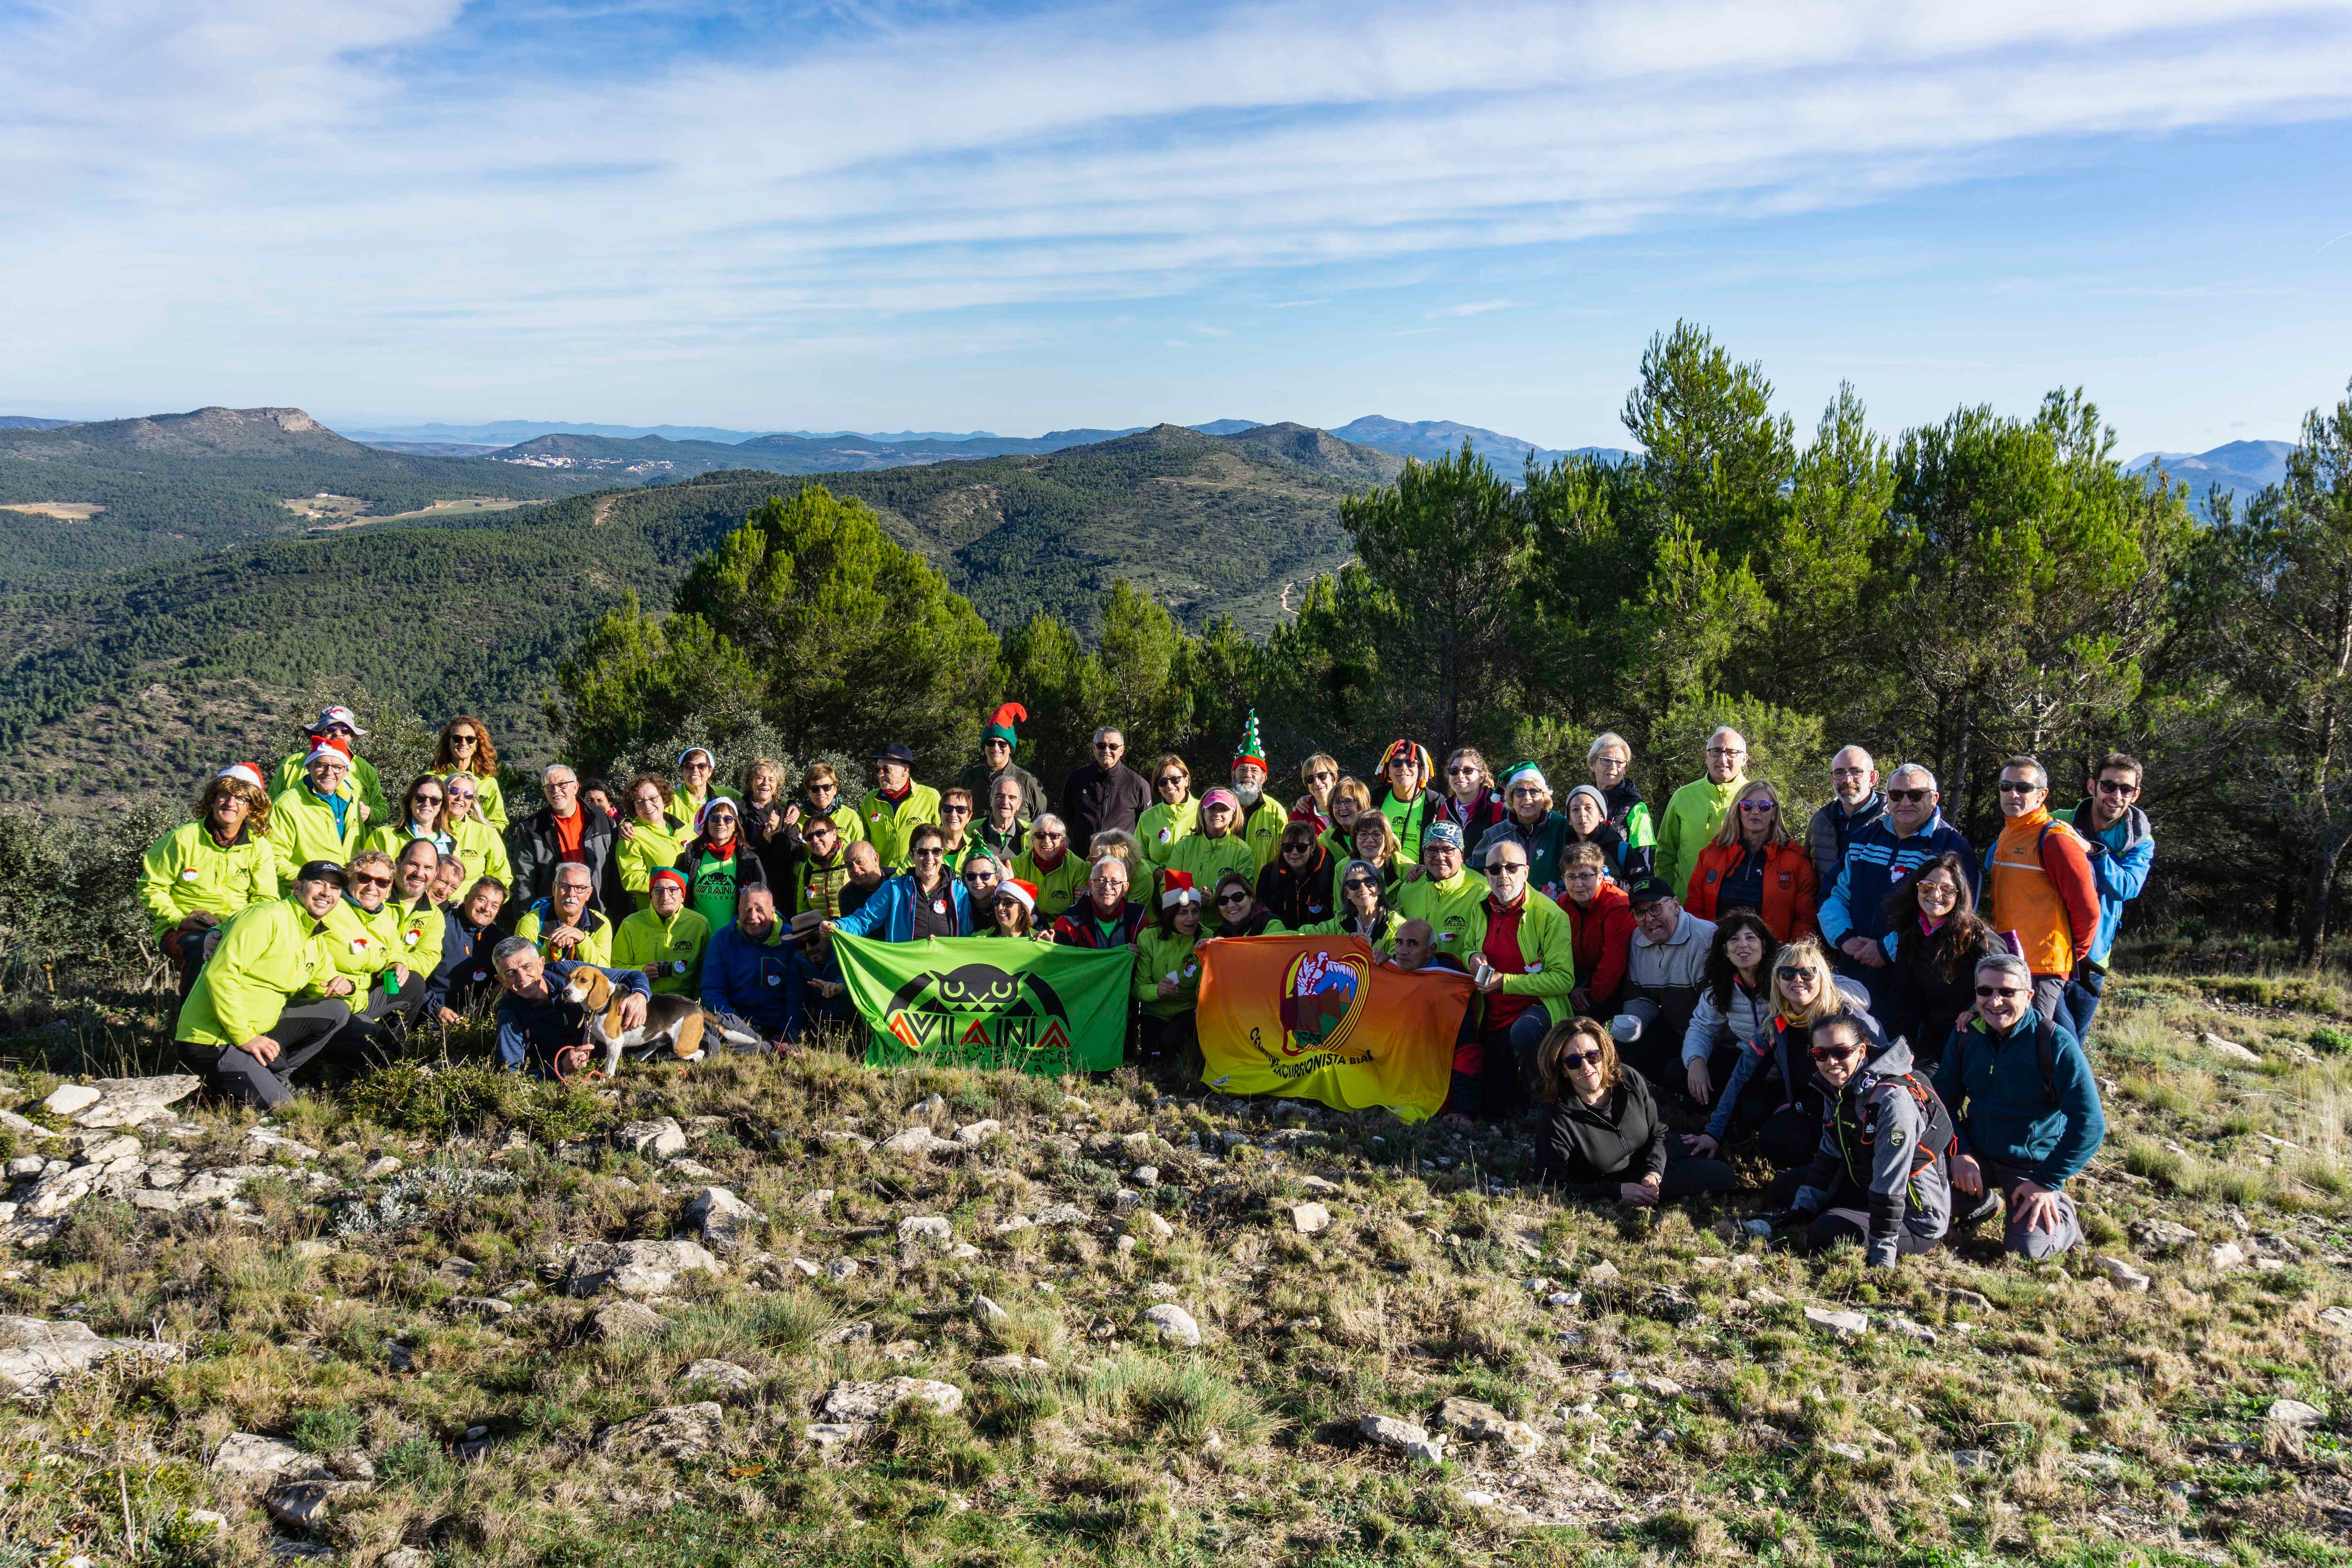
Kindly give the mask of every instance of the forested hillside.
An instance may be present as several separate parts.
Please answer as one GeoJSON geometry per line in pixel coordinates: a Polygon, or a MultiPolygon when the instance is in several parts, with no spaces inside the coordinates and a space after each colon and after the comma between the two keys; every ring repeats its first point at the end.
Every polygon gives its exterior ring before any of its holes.
{"type": "Polygon", "coordinates": [[[423,510],[438,501],[476,496],[533,500],[579,493],[597,481],[579,476],[457,458],[389,453],[346,440],[296,409],[204,409],[185,414],[38,428],[0,429],[0,591],[31,591],[85,583],[110,571],[195,554],[240,541],[423,510]],[[335,499],[325,508],[297,509],[286,502],[324,495],[335,499]]]}
{"type": "MultiPolygon", "coordinates": [[[[480,712],[529,754],[548,750],[541,707],[560,658],[628,590],[663,608],[687,567],[773,494],[790,495],[807,480],[739,470],[640,490],[610,491],[430,528],[391,527],[245,547],[200,562],[145,567],[93,588],[0,598],[6,670],[0,681],[0,789],[85,811],[183,789],[222,753],[290,744],[295,723],[323,697],[418,713],[480,712]]],[[[1297,426],[1265,426],[1229,439],[1168,428],[1059,454],[827,477],[826,484],[872,503],[894,538],[922,553],[1001,631],[1042,607],[1091,632],[1110,584],[1122,576],[1144,584],[1192,624],[1229,612],[1261,636],[1274,625],[1284,595],[1348,558],[1339,500],[1396,469],[1396,461],[1297,426]]]]}

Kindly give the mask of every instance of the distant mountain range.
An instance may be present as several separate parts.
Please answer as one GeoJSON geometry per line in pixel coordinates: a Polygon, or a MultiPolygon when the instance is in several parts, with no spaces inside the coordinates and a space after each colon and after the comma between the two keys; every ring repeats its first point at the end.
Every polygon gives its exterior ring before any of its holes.
{"type": "Polygon", "coordinates": [[[2294,443],[2273,440],[2233,441],[2201,453],[2150,451],[2126,464],[2128,471],[2144,473],[2161,468],[2170,479],[2189,484],[2192,504],[2201,515],[2208,514],[2208,497],[2214,489],[2237,495],[2240,507],[2265,487],[2281,482],[2285,475],[2285,460],[2294,443]]]}

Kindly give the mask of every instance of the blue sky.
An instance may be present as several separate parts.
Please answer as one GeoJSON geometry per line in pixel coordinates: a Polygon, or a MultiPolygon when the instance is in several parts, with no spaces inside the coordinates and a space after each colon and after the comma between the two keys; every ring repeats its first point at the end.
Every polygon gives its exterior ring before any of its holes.
{"type": "Polygon", "coordinates": [[[2352,344],[2352,4],[2282,0],[1839,5],[1787,0],[1624,5],[464,5],[456,0],[0,0],[0,411],[89,417],[219,404],[296,404],[346,426],[511,417],[768,428],[1044,429],[1235,416],[1337,425],[1361,414],[1466,420],[1556,447],[1621,442],[1616,413],[1648,335],[1686,317],[1766,368],[1801,425],[1849,378],[1890,431],[1978,401],[2022,413],[2053,384],[2084,385],[2133,451],[2292,435],[2304,409],[2344,396],[2352,344]]]}

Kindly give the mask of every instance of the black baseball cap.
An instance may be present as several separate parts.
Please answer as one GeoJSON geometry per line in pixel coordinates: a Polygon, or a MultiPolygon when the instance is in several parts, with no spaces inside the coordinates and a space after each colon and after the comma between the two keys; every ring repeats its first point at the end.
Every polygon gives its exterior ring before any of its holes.
{"type": "Polygon", "coordinates": [[[1675,895],[1671,888],[1662,880],[1654,877],[1643,880],[1633,887],[1629,893],[1629,903],[1633,908],[1674,899],[1675,895]]]}
{"type": "Polygon", "coordinates": [[[302,866],[295,878],[296,881],[330,880],[339,887],[348,887],[348,876],[345,867],[337,863],[322,859],[310,861],[302,866]]]}
{"type": "Polygon", "coordinates": [[[910,749],[902,742],[892,742],[876,753],[874,761],[893,761],[908,764],[911,769],[916,760],[910,749]]]}

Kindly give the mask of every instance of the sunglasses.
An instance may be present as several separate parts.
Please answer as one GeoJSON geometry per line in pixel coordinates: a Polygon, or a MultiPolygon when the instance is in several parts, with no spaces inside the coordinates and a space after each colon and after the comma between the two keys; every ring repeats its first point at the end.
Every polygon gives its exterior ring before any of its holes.
{"type": "Polygon", "coordinates": [[[457,791],[454,790],[449,793],[449,799],[469,801],[478,798],[478,792],[472,790],[457,791]]]}
{"type": "Polygon", "coordinates": [[[1244,906],[1251,901],[1251,895],[1240,892],[1235,892],[1218,896],[1216,902],[1221,906],[1233,905],[1244,906]]]}
{"type": "Polygon", "coordinates": [[[1377,885],[1369,879],[1360,878],[1349,879],[1343,884],[1344,891],[1356,892],[1376,890],[1377,885]]]}
{"type": "Polygon", "coordinates": [[[477,737],[470,733],[458,733],[451,735],[450,740],[452,746],[471,746],[477,743],[477,737]]]}
{"type": "Polygon", "coordinates": [[[1491,879],[1513,875],[1524,875],[1528,868],[1527,863],[1522,861],[1491,865],[1486,868],[1485,873],[1487,878],[1491,879]]]}
{"type": "Polygon", "coordinates": [[[1172,774],[1160,777],[1157,782],[1160,788],[1183,788],[1190,781],[1183,775],[1172,774]]]}
{"type": "Polygon", "coordinates": [[[1776,966],[1776,976],[1783,981],[1801,979],[1811,980],[1814,975],[1809,967],[1784,964],[1776,966]]]}
{"type": "Polygon", "coordinates": [[[2002,780],[1997,785],[1998,793],[2008,795],[2012,794],[2021,795],[2032,794],[2043,786],[2026,782],[2002,780]]]}
{"type": "Polygon", "coordinates": [[[1563,1066],[1572,1068],[1601,1064],[1603,1058],[1601,1051],[1597,1049],[1580,1053],[1563,1052],[1560,1058],[1563,1066]]]}
{"type": "Polygon", "coordinates": [[[1336,779],[1336,773],[1328,770],[1318,770],[1306,774],[1308,782],[1328,782],[1336,779]]]}
{"type": "Polygon", "coordinates": [[[352,878],[352,886],[362,888],[375,888],[389,889],[393,884],[392,878],[377,875],[365,875],[352,878]]]}
{"type": "Polygon", "coordinates": [[[949,805],[940,808],[942,816],[958,817],[969,817],[971,814],[971,807],[949,805]]]}
{"type": "Polygon", "coordinates": [[[994,881],[994,873],[991,871],[967,871],[962,873],[961,879],[967,882],[978,884],[983,884],[994,881]]]}
{"type": "Polygon", "coordinates": [[[937,845],[914,848],[911,852],[914,858],[942,858],[944,851],[937,845]]]}
{"type": "Polygon", "coordinates": [[[1477,777],[1480,770],[1474,765],[1461,765],[1449,768],[1447,771],[1450,776],[1462,777],[1477,777]]]}
{"type": "Polygon", "coordinates": [[[1748,800],[1739,803],[1741,812],[1761,815],[1777,811],[1778,807],[1776,803],[1761,800],[1748,800]]]}
{"type": "Polygon", "coordinates": [[[1100,752],[1116,752],[1125,750],[1122,742],[1095,742],[1092,749],[1100,752]]]}
{"type": "Polygon", "coordinates": [[[1810,1054],[1814,1060],[1828,1062],[1850,1060],[1860,1054],[1857,1047],[1814,1047],[1810,1054]]]}
{"type": "Polygon", "coordinates": [[[1907,804],[1923,802],[1928,799],[1932,792],[1923,788],[1902,789],[1898,788],[1888,788],[1884,793],[1889,801],[1907,804]]]}
{"type": "Polygon", "coordinates": [[[2100,778],[2095,784],[2099,794],[2125,798],[2136,796],[2141,791],[2137,784],[2126,784],[2100,778]]]}
{"type": "Polygon", "coordinates": [[[446,797],[441,794],[437,793],[427,794],[420,793],[412,798],[418,802],[439,805],[445,803],[446,797]]]}
{"type": "Polygon", "coordinates": [[[1975,988],[1975,994],[1979,998],[1988,999],[2004,996],[2023,996],[2031,994],[2023,989],[2010,987],[1990,987],[1979,985],[1975,988]]]}

